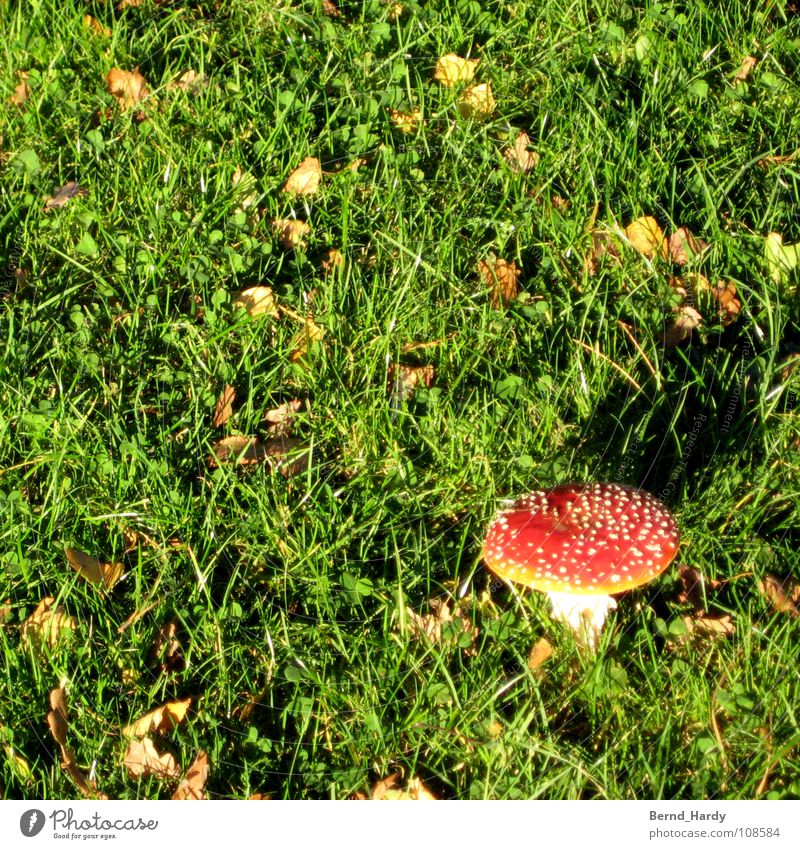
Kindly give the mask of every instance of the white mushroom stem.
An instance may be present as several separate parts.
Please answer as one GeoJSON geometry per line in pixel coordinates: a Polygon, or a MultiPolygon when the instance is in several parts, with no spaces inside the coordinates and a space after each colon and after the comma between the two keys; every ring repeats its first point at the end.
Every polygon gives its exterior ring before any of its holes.
{"type": "Polygon", "coordinates": [[[579,595],[561,592],[548,592],[554,618],[559,619],[569,626],[575,636],[578,645],[591,651],[596,650],[602,628],[608,612],[616,608],[616,601],[609,595],[579,595]]]}

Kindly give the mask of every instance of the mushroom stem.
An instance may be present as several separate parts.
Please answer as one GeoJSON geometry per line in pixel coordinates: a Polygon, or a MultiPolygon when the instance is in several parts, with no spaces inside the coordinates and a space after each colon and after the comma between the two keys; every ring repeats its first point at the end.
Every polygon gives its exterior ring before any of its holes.
{"type": "Polygon", "coordinates": [[[552,591],[547,593],[551,603],[553,616],[567,624],[573,633],[578,646],[592,652],[596,651],[601,631],[608,612],[616,608],[616,601],[609,595],[577,595],[569,593],[552,591]]]}

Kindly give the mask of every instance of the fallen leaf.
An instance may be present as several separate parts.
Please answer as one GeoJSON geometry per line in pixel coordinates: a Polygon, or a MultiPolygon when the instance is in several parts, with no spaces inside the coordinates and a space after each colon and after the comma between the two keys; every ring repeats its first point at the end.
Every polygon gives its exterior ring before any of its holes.
{"type": "Polygon", "coordinates": [[[322,262],[322,271],[326,276],[331,274],[338,268],[342,267],[344,264],[344,258],[341,252],[335,248],[331,248],[328,252],[327,257],[322,262]]]}
{"type": "Polygon", "coordinates": [[[376,782],[372,789],[372,800],[377,801],[391,800],[412,801],[425,801],[436,800],[435,796],[428,790],[420,779],[412,777],[404,789],[399,788],[399,774],[393,774],[376,782]]]}
{"type": "Polygon", "coordinates": [[[464,90],[459,98],[458,107],[460,116],[466,119],[485,120],[493,114],[496,105],[489,82],[472,86],[464,90]]]}
{"type": "Polygon", "coordinates": [[[55,606],[55,597],[45,597],[39,604],[36,609],[22,624],[21,635],[23,640],[32,645],[34,638],[42,641],[52,649],[63,636],[76,630],[78,626],[78,620],[67,614],[63,606],[55,606]]]}
{"type": "Polygon", "coordinates": [[[796,150],[790,154],[780,155],[768,155],[761,158],[758,161],[759,166],[766,169],[772,166],[784,165],[793,161],[797,156],[800,150],[796,150]]]}
{"type": "Polygon", "coordinates": [[[490,289],[490,301],[493,307],[499,309],[518,297],[518,281],[521,271],[514,261],[509,262],[503,259],[490,256],[488,260],[482,260],[478,262],[477,269],[482,281],[490,289]]]}
{"type": "Polygon", "coordinates": [[[537,166],[540,160],[539,154],[528,149],[531,143],[528,134],[521,130],[517,135],[513,146],[504,150],[504,158],[515,172],[526,172],[537,166]]]}
{"type": "Polygon", "coordinates": [[[433,78],[445,87],[452,87],[459,83],[467,83],[473,81],[480,59],[465,59],[451,53],[439,58],[434,71],[433,78]]]}
{"type": "Polygon", "coordinates": [[[400,2],[392,2],[390,0],[388,12],[387,16],[388,20],[393,22],[399,19],[405,11],[405,7],[400,2]]]}
{"type": "Polygon", "coordinates": [[[388,110],[390,122],[395,129],[404,134],[411,134],[417,131],[423,122],[421,112],[417,107],[411,111],[404,111],[392,108],[388,110]]]}
{"type": "Polygon", "coordinates": [[[20,80],[9,99],[12,105],[20,107],[26,102],[30,95],[30,89],[27,82],[29,76],[27,71],[17,71],[20,80]]]}
{"type": "Polygon", "coordinates": [[[702,316],[697,310],[690,306],[686,305],[677,309],[675,317],[672,324],[665,331],[663,335],[663,343],[666,348],[671,348],[676,346],[693,334],[691,332],[702,324],[702,316]]]}
{"type": "Polygon", "coordinates": [[[773,611],[786,613],[792,618],[800,618],[800,584],[791,578],[780,579],[773,575],[767,573],[763,579],[757,582],[758,589],[770,605],[773,611]]]}
{"type": "Polygon", "coordinates": [[[599,269],[601,260],[606,258],[615,266],[621,266],[621,259],[619,249],[610,232],[606,230],[591,231],[592,246],[584,261],[584,265],[589,275],[592,276],[596,274],[599,269]]]}
{"type": "Polygon", "coordinates": [[[160,778],[176,778],[180,776],[180,770],[173,755],[169,753],[160,754],[150,738],[146,737],[141,740],[131,740],[124,758],[123,763],[130,777],[135,778],[154,775],[160,778]]]}
{"type": "Polygon", "coordinates": [[[263,444],[272,469],[287,479],[302,473],[307,470],[311,457],[311,449],[300,440],[292,437],[277,437],[268,440],[263,444]]]}
{"type": "Polygon", "coordinates": [[[305,320],[304,325],[300,330],[294,340],[292,352],[290,356],[291,361],[295,362],[301,359],[312,349],[315,344],[322,342],[325,336],[325,330],[314,322],[313,317],[307,316],[305,320]]]}
{"type": "Polygon", "coordinates": [[[433,598],[428,603],[433,613],[419,614],[408,606],[406,610],[406,620],[411,637],[415,639],[422,639],[432,644],[443,642],[457,643],[461,645],[461,635],[468,635],[468,645],[463,645],[464,651],[467,656],[476,656],[477,652],[474,644],[480,632],[470,619],[464,615],[462,608],[456,604],[451,612],[450,604],[446,600],[433,598]]]}
{"type": "Polygon", "coordinates": [[[294,399],[278,406],[278,407],[268,411],[265,415],[265,420],[270,423],[270,434],[273,436],[285,436],[289,433],[294,416],[302,407],[302,402],[298,399],[294,399]]]}
{"type": "Polygon", "coordinates": [[[531,650],[528,659],[528,668],[535,673],[541,673],[541,668],[553,654],[553,647],[546,639],[542,637],[537,642],[531,650]]]}
{"type": "Polygon", "coordinates": [[[757,59],[752,56],[747,56],[742,62],[736,71],[733,78],[733,83],[734,87],[746,81],[757,64],[757,59]]]}
{"type": "Polygon", "coordinates": [[[150,651],[150,658],[149,663],[151,667],[157,667],[163,675],[184,671],[186,665],[181,644],[178,638],[178,622],[174,620],[159,628],[150,651]]]}
{"type": "Polygon", "coordinates": [[[248,797],[248,800],[253,801],[266,801],[271,800],[271,796],[261,793],[255,793],[248,797]]]}
{"type": "Polygon", "coordinates": [[[715,580],[706,580],[699,570],[684,564],[678,568],[678,576],[681,583],[681,591],[678,597],[679,602],[691,604],[695,611],[703,611],[706,607],[707,591],[716,589],[720,586],[720,582],[715,580]]]}
{"type": "Polygon", "coordinates": [[[428,388],[432,385],[435,375],[434,365],[414,366],[399,364],[393,364],[389,370],[389,391],[392,407],[409,400],[413,395],[417,387],[421,385],[428,388]]]}
{"type": "Polygon", "coordinates": [[[234,463],[238,465],[252,465],[264,462],[268,459],[268,454],[264,445],[259,442],[257,438],[239,435],[234,435],[223,438],[212,445],[212,456],[208,459],[212,466],[227,463],[234,463]]]}
{"type": "Polygon", "coordinates": [[[57,188],[53,194],[45,200],[44,211],[48,212],[53,209],[63,207],[74,197],[87,195],[87,190],[74,181],[70,181],[62,186],[57,188]]]}
{"type": "Polygon", "coordinates": [[[336,18],[341,17],[342,14],[334,0],[322,0],[322,11],[327,16],[336,18]]]}
{"type": "Polygon", "coordinates": [[[768,271],[771,279],[777,284],[784,282],[789,273],[796,268],[800,259],[800,244],[790,245],[784,245],[782,235],[771,231],[765,239],[765,254],[768,271]]]}
{"type": "Polygon", "coordinates": [[[112,34],[112,30],[102,24],[90,15],[86,14],[83,19],[84,26],[92,30],[95,34],[105,38],[110,38],[112,34]]]}
{"type": "Polygon", "coordinates": [[[184,700],[167,703],[151,711],[123,728],[122,735],[128,737],[143,737],[151,733],[163,734],[169,732],[183,721],[192,701],[191,697],[184,700]]]}
{"type": "Polygon", "coordinates": [[[655,219],[649,216],[642,216],[629,224],[625,229],[624,234],[627,240],[636,251],[648,258],[653,258],[658,255],[666,259],[668,251],[667,244],[663,232],[655,219]]]}
{"type": "Polygon", "coordinates": [[[187,771],[185,776],[179,785],[172,798],[174,800],[206,800],[205,787],[210,769],[207,754],[201,750],[197,755],[194,761],[187,771]]]}
{"type": "Polygon", "coordinates": [[[308,223],[304,221],[296,219],[276,219],[272,221],[273,229],[283,248],[288,251],[298,249],[304,249],[306,245],[304,238],[310,231],[310,227],[308,223]]]}
{"type": "Polygon", "coordinates": [[[682,620],[689,633],[700,636],[732,636],[735,632],[735,624],[731,616],[727,614],[723,614],[719,616],[683,616],[682,620]]]}
{"type": "Polygon", "coordinates": [[[233,303],[234,308],[244,309],[252,317],[267,315],[277,319],[280,315],[272,289],[266,286],[255,286],[244,290],[237,296],[233,303]]]}
{"type": "Polygon", "coordinates": [[[167,84],[166,89],[172,91],[182,91],[193,94],[197,94],[207,83],[203,74],[193,69],[189,69],[182,74],[178,79],[167,84]]]}
{"type": "Polygon", "coordinates": [[[67,548],[65,554],[70,564],[80,576],[91,583],[103,585],[107,590],[111,590],[120,579],[124,570],[122,563],[102,563],[93,557],[77,549],[67,548]]]}
{"type": "Polygon", "coordinates": [[[257,187],[257,181],[253,175],[243,170],[238,164],[231,178],[232,187],[237,191],[238,198],[240,198],[238,208],[241,212],[254,207],[257,203],[260,197],[257,187]]]}
{"type": "Polygon", "coordinates": [[[676,264],[682,266],[687,264],[705,249],[708,245],[703,241],[695,238],[689,229],[685,227],[681,227],[670,235],[668,243],[668,255],[671,261],[676,264]]]}
{"type": "Polygon", "coordinates": [[[290,174],[283,188],[283,192],[302,195],[313,195],[318,191],[322,176],[320,160],[315,157],[306,157],[290,174]]]}
{"type": "Polygon", "coordinates": [[[226,384],[217,401],[212,422],[213,427],[217,428],[223,426],[230,418],[233,412],[233,404],[237,397],[235,388],[229,384],[226,384]]]}
{"type": "Polygon", "coordinates": [[[123,110],[127,110],[133,107],[148,95],[149,91],[145,79],[137,69],[129,72],[118,68],[112,68],[106,76],[106,85],[109,93],[117,99],[118,103],[123,110]]]}

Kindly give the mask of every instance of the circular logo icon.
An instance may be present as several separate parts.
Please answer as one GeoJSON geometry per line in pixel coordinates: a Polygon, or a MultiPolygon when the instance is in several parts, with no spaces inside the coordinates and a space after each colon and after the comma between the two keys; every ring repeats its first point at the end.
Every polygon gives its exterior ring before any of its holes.
{"type": "Polygon", "coordinates": [[[20,818],[20,829],[23,835],[29,837],[33,837],[39,834],[42,830],[45,824],[46,819],[44,814],[41,810],[35,809],[31,809],[24,812],[20,818]]]}

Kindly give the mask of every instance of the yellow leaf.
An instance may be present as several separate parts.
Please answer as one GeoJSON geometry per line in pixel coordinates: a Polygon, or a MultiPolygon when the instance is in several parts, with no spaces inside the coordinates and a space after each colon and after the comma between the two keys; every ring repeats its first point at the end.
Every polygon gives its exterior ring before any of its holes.
{"type": "Polygon", "coordinates": [[[110,38],[112,34],[111,29],[101,24],[92,16],[88,14],[84,16],[83,21],[84,26],[94,31],[95,34],[105,38],[110,38]]]}
{"type": "Polygon", "coordinates": [[[192,702],[191,697],[184,700],[168,703],[144,715],[122,729],[122,734],[127,737],[143,737],[151,733],[167,733],[182,722],[192,702]]]}
{"type": "Polygon", "coordinates": [[[411,801],[427,801],[436,800],[435,796],[428,790],[420,779],[412,777],[405,788],[398,787],[399,777],[396,773],[375,783],[372,790],[372,800],[379,801],[388,800],[411,801]]]}
{"type": "Polygon", "coordinates": [[[297,249],[298,248],[303,249],[307,246],[303,238],[310,231],[310,227],[307,222],[296,219],[276,219],[272,221],[273,229],[283,248],[288,251],[297,249]]]}
{"type": "Polygon", "coordinates": [[[668,253],[668,247],[663,232],[655,219],[649,216],[644,216],[637,219],[627,226],[625,230],[625,237],[634,249],[645,257],[652,258],[657,255],[666,258],[668,253]]]}
{"type": "Polygon", "coordinates": [[[106,85],[110,94],[116,98],[120,106],[124,110],[130,109],[148,95],[149,91],[145,79],[137,69],[130,72],[117,68],[112,68],[106,76],[106,85]]]}
{"type": "Polygon", "coordinates": [[[452,53],[439,58],[432,77],[446,87],[452,87],[459,83],[467,83],[473,80],[480,59],[464,59],[452,53]]]}
{"type": "Polygon", "coordinates": [[[553,655],[553,646],[544,638],[540,638],[530,652],[528,660],[528,666],[531,671],[535,672],[541,672],[540,667],[553,655]]]}
{"type": "Polygon", "coordinates": [[[460,115],[466,119],[484,120],[490,117],[494,111],[496,104],[492,92],[490,82],[471,86],[462,93],[459,99],[458,106],[460,115]]]}
{"type": "Polygon", "coordinates": [[[13,93],[10,98],[10,102],[14,105],[20,107],[24,104],[30,95],[30,89],[27,83],[28,75],[28,71],[18,71],[18,75],[21,80],[15,88],[13,93]]]}
{"type": "Polygon", "coordinates": [[[284,192],[303,195],[312,195],[317,192],[322,178],[322,171],[320,161],[315,157],[307,157],[292,171],[283,188],[284,192]]]}
{"type": "Polygon", "coordinates": [[[800,259],[800,244],[790,245],[784,245],[782,235],[771,231],[765,239],[765,254],[768,270],[772,281],[778,284],[785,280],[789,273],[796,268],[800,259]]]}
{"type": "Polygon", "coordinates": [[[488,261],[482,260],[478,262],[477,270],[484,284],[489,288],[491,305],[498,309],[506,305],[511,301],[516,299],[518,295],[518,281],[521,271],[514,261],[509,262],[501,258],[490,257],[488,261]]]}
{"type": "Polygon", "coordinates": [[[504,157],[514,171],[521,172],[526,172],[534,168],[540,162],[540,157],[537,152],[529,150],[530,139],[527,133],[521,131],[517,135],[513,147],[509,148],[504,151],[504,157]]]}
{"type": "Polygon", "coordinates": [[[200,750],[174,794],[172,800],[206,800],[205,787],[210,768],[207,755],[204,751],[200,750]]]}
{"type": "Polygon", "coordinates": [[[423,122],[421,112],[418,108],[409,112],[392,108],[388,111],[391,124],[403,134],[410,134],[415,132],[423,122]]]}
{"type": "Polygon", "coordinates": [[[62,606],[54,607],[55,601],[54,597],[45,597],[39,604],[34,612],[22,623],[21,634],[23,640],[31,644],[34,637],[38,638],[52,648],[58,643],[62,636],[77,629],[78,625],[78,620],[67,614],[62,606]]]}
{"type": "Polygon", "coordinates": [[[246,210],[256,205],[259,198],[259,194],[257,190],[257,181],[253,175],[243,170],[238,164],[231,178],[232,185],[241,199],[239,205],[239,210],[246,210]]]}
{"type": "Polygon", "coordinates": [[[328,252],[327,257],[322,262],[322,271],[326,276],[331,274],[338,268],[342,267],[344,264],[344,258],[341,252],[335,248],[331,248],[328,252]]]}
{"type": "Polygon", "coordinates": [[[112,589],[115,584],[120,580],[124,569],[123,565],[119,563],[102,563],[89,555],[77,549],[67,548],[65,553],[70,564],[80,576],[91,583],[103,585],[108,590],[112,589]]]}
{"type": "Polygon", "coordinates": [[[142,740],[131,740],[124,758],[123,763],[130,777],[137,778],[144,776],[154,775],[160,778],[177,778],[180,774],[180,770],[173,755],[169,753],[160,754],[150,738],[146,737],[142,740]]]}
{"type": "Polygon", "coordinates": [[[757,59],[752,56],[746,56],[736,71],[733,80],[734,87],[747,80],[752,71],[755,67],[757,63],[757,59]]]}
{"type": "Polygon", "coordinates": [[[234,307],[244,309],[250,316],[255,317],[266,315],[276,318],[280,316],[273,292],[270,287],[262,286],[255,286],[244,290],[238,295],[234,301],[234,307]]]}
{"type": "Polygon", "coordinates": [[[310,316],[305,319],[304,325],[295,338],[293,346],[293,350],[290,358],[292,362],[296,362],[305,356],[313,346],[313,345],[322,341],[325,336],[325,330],[314,322],[310,316]]]}

